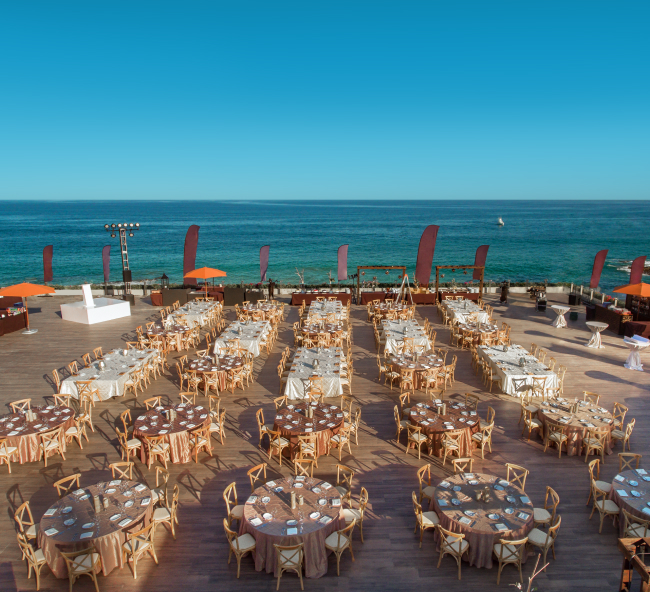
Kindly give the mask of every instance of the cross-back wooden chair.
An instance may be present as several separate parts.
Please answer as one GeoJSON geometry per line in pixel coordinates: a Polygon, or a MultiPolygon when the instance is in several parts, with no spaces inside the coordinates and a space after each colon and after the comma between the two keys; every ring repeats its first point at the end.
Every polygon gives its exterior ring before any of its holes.
{"type": "Polygon", "coordinates": [[[93,545],[79,550],[71,552],[67,552],[59,551],[59,552],[65,563],[67,569],[71,592],[75,581],[85,574],[93,580],[97,592],[99,592],[96,574],[101,570],[102,566],[101,556],[93,545]]]}
{"type": "Polygon", "coordinates": [[[592,392],[587,391],[583,391],[583,400],[588,403],[594,405],[599,405],[600,395],[592,392]]]}
{"type": "Polygon", "coordinates": [[[146,526],[134,532],[126,531],[127,540],[122,546],[122,555],[123,559],[127,564],[131,561],[134,580],[137,579],[137,564],[140,559],[148,553],[158,565],[158,561],[155,550],[153,534],[154,534],[155,522],[153,521],[146,526]]]}
{"type": "Polygon", "coordinates": [[[279,588],[282,575],[285,571],[291,571],[297,574],[300,582],[301,590],[304,590],[302,574],[304,559],[304,543],[300,543],[295,545],[284,545],[274,544],[276,555],[276,565],[277,583],[276,590],[279,588]]]}
{"type": "Polygon", "coordinates": [[[544,441],[544,451],[545,453],[549,445],[553,444],[557,446],[558,450],[558,458],[561,458],[562,445],[565,445],[568,453],[568,437],[566,433],[567,429],[566,425],[561,424],[550,421],[547,421],[546,426],[546,431],[544,441]]]}
{"type": "Polygon", "coordinates": [[[24,412],[31,409],[31,398],[23,399],[19,400],[9,403],[13,413],[24,412]]]}
{"type": "Polygon", "coordinates": [[[525,491],[525,485],[527,477],[529,474],[529,470],[522,466],[511,463],[506,463],[507,473],[506,480],[512,483],[521,488],[522,491],[525,491]]]}
{"type": "Polygon", "coordinates": [[[618,453],[619,463],[619,473],[627,469],[638,469],[642,455],[635,453],[618,453]]]}
{"type": "Polygon", "coordinates": [[[241,559],[246,553],[253,552],[256,547],[256,540],[248,533],[240,536],[239,537],[235,531],[231,529],[227,519],[225,517],[223,521],[224,530],[228,539],[229,551],[228,563],[229,565],[233,554],[235,555],[237,562],[237,578],[239,579],[240,573],[241,559]]]}
{"type": "Polygon", "coordinates": [[[77,473],[70,476],[61,479],[53,483],[53,487],[57,490],[59,500],[67,495],[72,491],[80,488],[80,480],[81,474],[77,473]]]}
{"type": "Polygon", "coordinates": [[[262,483],[266,483],[266,477],[267,463],[262,463],[253,467],[247,471],[251,486],[251,494],[262,483]]]}
{"type": "Polygon", "coordinates": [[[340,575],[340,558],[345,550],[349,549],[353,562],[354,560],[354,556],[352,546],[352,534],[357,520],[353,520],[350,524],[343,529],[335,532],[328,536],[325,541],[325,548],[334,553],[337,559],[337,576],[340,575]]]}
{"type": "Polygon", "coordinates": [[[71,395],[67,394],[63,394],[57,393],[55,394],[54,395],[54,401],[55,405],[59,406],[63,406],[70,407],[71,399],[71,395]]]}
{"type": "Polygon", "coordinates": [[[313,470],[315,462],[314,459],[305,458],[307,459],[294,459],[294,474],[297,476],[303,476],[313,478],[313,470]]]}
{"type": "Polygon", "coordinates": [[[90,353],[86,353],[82,355],[82,359],[84,363],[85,368],[91,367],[90,366],[92,360],[91,359],[90,353]]]}
{"type": "Polygon", "coordinates": [[[442,438],[441,443],[443,450],[443,467],[446,462],[447,455],[453,457],[455,454],[459,459],[461,456],[462,441],[465,436],[465,429],[457,429],[444,432],[442,438]]]}
{"type": "Polygon", "coordinates": [[[463,473],[472,473],[473,465],[473,458],[458,458],[456,459],[452,459],[452,465],[454,470],[454,474],[463,473]]]}
{"type": "Polygon", "coordinates": [[[560,500],[559,496],[555,490],[549,486],[547,486],[545,496],[544,505],[541,509],[536,507],[533,509],[534,517],[534,527],[543,526],[549,526],[553,524],[555,520],[556,513],[560,500]]]}
{"type": "Polygon", "coordinates": [[[522,564],[525,554],[528,537],[517,540],[500,539],[493,547],[493,553],[497,558],[499,563],[497,579],[497,586],[500,582],[500,576],[504,566],[508,564],[513,564],[518,568],[520,581],[523,581],[522,570],[522,564]]]}
{"type": "Polygon", "coordinates": [[[39,446],[39,459],[44,458],[44,464],[47,468],[47,461],[48,457],[59,453],[65,461],[65,458],[62,439],[63,439],[62,432],[62,426],[51,431],[39,434],[40,443],[39,446]]]}
{"type": "Polygon", "coordinates": [[[130,461],[126,461],[124,462],[116,462],[109,464],[109,469],[110,467],[112,473],[113,479],[133,480],[133,469],[134,463],[130,461]]]}
{"type": "Polygon", "coordinates": [[[585,463],[587,463],[590,453],[600,454],[602,463],[604,463],[607,441],[610,436],[610,430],[607,428],[587,428],[587,437],[583,438],[582,446],[583,446],[585,453],[585,463]]]}
{"type": "Polygon", "coordinates": [[[159,396],[154,396],[156,397],[151,397],[143,401],[147,410],[150,410],[159,406],[161,406],[161,397],[159,396]]]}
{"type": "Polygon", "coordinates": [[[461,560],[463,556],[469,549],[469,544],[465,539],[463,534],[454,533],[445,529],[439,524],[436,527],[440,536],[439,558],[437,568],[439,568],[443,557],[448,554],[456,560],[458,569],[458,580],[461,580],[461,560]]]}

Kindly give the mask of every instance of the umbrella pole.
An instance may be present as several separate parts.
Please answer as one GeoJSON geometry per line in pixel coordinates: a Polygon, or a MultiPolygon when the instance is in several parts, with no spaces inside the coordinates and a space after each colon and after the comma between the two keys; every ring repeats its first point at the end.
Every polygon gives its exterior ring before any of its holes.
{"type": "Polygon", "coordinates": [[[26,330],[22,332],[24,333],[22,334],[33,334],[37,332],[39,330],[35,329],[30,329],[29,322],[29,318],[27,305],[25,296],[24,298],[23,296],[22,300],[25,311],[26,323],[26,330]]]}

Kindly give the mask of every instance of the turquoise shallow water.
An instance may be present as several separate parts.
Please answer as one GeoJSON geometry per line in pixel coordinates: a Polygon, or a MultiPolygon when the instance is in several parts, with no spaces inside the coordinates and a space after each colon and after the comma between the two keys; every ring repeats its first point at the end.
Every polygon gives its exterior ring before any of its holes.
{"type": "MultiPolygon", "coordinates": [[[[200,226],[196,267],[211,266],[227,271],[229,283],[259,282],[259,247],[271,245],[268,276],[278,281],[298,283],[295,268],[304,269],[306,283],[327,283],[329,269],[335,277],[338,246],[349,243],[348,273],[356,272],[356,265],[406,265],[410,274],[414,272],[420,235],[429,223],[440,226],[433,264],[473,264],[476,247],[489,243],[486,279],[522,281],[588,281],[595,253],[604,247],[610,250],[600,285],[606,290],[627,282],[630,273],[619,269],[639,255],[650,255],[649,238],[650,202],[472,201],[402,201],[319,201],[209,202],[205,201],[23,202],[6,201],[2,205],[0,232],[0,286],[27,280],[42,281],[42,247],[54,244],[54,284],[102,282],[101,248],[111,243],[111,280],[120,282],[121,268],[118,239],[111,239],[102,226],[109,222],[140,222],[141,229],[128,243],[133,279],[156,278],[164,272],[174,281],[181,281],[185,232],[192,223],[200,226]],[[499,215],[506,221],[502,228],[496,224],[499,215]]],[[[458,272],[445,277],[462,282],[470,277],[458,272]]]]}

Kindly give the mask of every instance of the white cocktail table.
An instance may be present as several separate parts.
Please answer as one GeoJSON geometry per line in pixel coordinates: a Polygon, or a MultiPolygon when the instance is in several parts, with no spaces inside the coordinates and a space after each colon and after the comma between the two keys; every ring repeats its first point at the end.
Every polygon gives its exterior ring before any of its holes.
{"type": "Polygon", "coordinates": [[[586,324],[592,332],[592,336],[586,347],[600,349],[605,347],[602,345],[600,333],[608,328],[608,324],[600,322],[592,321],[587,321],[586,324]]]}
{"type": "Polygon", "coordinates": [[[640,361],[640,357],[639,352],[650,345],[650,340],[634,334],[633,338],[624,337],[624,342],[630,350],[630,353],[623,367],[634,370],[643,371],[643,367],[640,361]]]}
{"type": "Polygon", "coordinates": [[[564,317],[565,314],[570,311],[570,307],[561,305],[552,305],[551,308],[556,312],[557,316],[555,320],[551,325],[557,328],[562,328],[568,326],[564,317]]]}

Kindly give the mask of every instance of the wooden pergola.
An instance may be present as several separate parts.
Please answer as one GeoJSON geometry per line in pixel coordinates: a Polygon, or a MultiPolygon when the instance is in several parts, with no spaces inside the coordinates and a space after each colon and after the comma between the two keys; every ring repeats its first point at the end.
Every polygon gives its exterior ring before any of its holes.
{"type": "Polygon", "coordinates": [[[360,301],[361,288],[360,286],[361,270],[402,270],[402,278],[406,273],[406,266],[357,266],[357,290],[356,299],[358,304],[360,301]]]}
{"type": "Polygon", "coordinates": [[[440,270],[449,269],[453,270],[460,269],[470,269],[474,270],[479,269],[480,271],[480,281],[479,292],[481,299],[483,294],[484,280],[484,276],[485,266],[469,265],[437,265],[436,268],[436,279],[435,290],[437,295],[439,291],[439,278],[440,270]]]}

